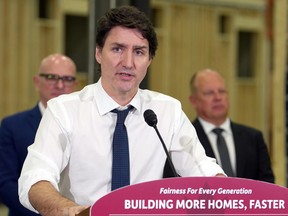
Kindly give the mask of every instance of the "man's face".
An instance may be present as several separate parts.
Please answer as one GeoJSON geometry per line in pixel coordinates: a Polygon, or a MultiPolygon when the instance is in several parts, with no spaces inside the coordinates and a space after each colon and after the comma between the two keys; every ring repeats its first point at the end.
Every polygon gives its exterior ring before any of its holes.
{"type": "Polygon", "coordinates": [[[225,85],[224,80],[216,73],[210,72],[212,73],[202,73],[197,76],[196,81],[196,89],[197,89],[195,94],[190,96],[190,101],[192,105],[196,110],[198,116],[211,123],[216,124],[220,124],[224,122],[227,117],[229,105],[228,104],[228,94],[225,85]]]}
{"type": "Polygon", "coordinates": [[[131,29],[118,26],[112,29],[108,34],[104,46],[101,51],[98,46],[96,49],[96,59],[99,64],[101,64],[101,78],[103,87],[109,95],[117,101],[120,97],[131,98],[135,95],[140,84],[146,74],[151,61],[149,57],[149,44],[136,29],[131,29]]]}
{"type": "Polygon", "coordinates": [[[75,90],[77,83],[76,81],[68,82],[60,79],[56,80],[54,76],[52,75],[57,75],[61,77],[75,77],[76,75],[75,69],[71,62],[64,60],[64,62],[61,58],[59,61],[50,61],[42,67],[42,72],[41,72],[44,76],[39,76],[39,74],[34,76],[34,83],[35,87],[39,94],[40,99],[44,106],[46,106],[48,100],[49,100],[62,94],[66,94],[71,93],[75,90]],[[48,74],[53,76],[47,77],[44,75],[49,75],[48,74]]]}

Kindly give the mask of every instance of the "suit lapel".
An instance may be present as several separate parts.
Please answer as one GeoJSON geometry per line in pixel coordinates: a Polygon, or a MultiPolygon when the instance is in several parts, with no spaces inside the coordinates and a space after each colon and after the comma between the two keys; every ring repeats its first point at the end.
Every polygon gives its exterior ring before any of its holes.
{"type": "Polygon", "coordinates": [[[196,119],[192,122],[194,127],[195,127],[198,137],[205,150],[207,156],[215,158],[215,155],[212,148],[209,140],[200,122],[197,117],[197,119],[196,119]]]}
{"type": "Polygon", "coordinates": [[[40,110],[38,106],[38,104],[29,112],[28,119],[29,124],[36,133],[37,130],[42,117],[40,110]]]}
{"type": "MultiPolygon", "coordinates": [[[[245,151],[245,140],[243,136],[243,132],[235,123],[231,122],[231,128],[233,135],[234,142],[235,146],[236,162],[237,176],[241,176],[243,175],[246,161],[245,151]]],[[[192,123],[195,128],[200,141],[205,149],[206,151],[207,156],[215,158],[215,155],[212,148],[208,138],[199,120],[195,119],[192,123]]]]}

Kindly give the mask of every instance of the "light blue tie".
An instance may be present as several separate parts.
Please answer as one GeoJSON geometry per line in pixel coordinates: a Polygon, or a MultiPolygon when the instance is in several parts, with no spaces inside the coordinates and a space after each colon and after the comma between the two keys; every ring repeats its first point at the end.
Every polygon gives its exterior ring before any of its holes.
{"type": "Polygon", "coordinates": [[[126,127],[124,124],[126,118],[129,112],[134,107],[130,106],[125,110],[121,110],[121,111],[116,109],[112,110],[112,112],[117,113],[117,120],[115,129],[113,137],[113,150],[112,173],[112,177],[111,190],[114,190],[130,184],[130,173],[129,156],[129,152],[128,139],[126,127]]]}

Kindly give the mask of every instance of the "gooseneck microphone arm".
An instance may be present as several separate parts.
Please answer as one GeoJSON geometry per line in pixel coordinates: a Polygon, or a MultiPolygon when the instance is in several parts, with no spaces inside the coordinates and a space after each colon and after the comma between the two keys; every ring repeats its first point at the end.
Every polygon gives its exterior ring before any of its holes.
{"type": "Polygon", "coordinates": [[[179,175],[177,173],[175,168],[168,151],[166,146],[158,130],[157,125],[157,117],[155,113],[150,109],[149,109],[144,112],[144,118],[147,124],[155,129],[156,132],[160,140],[166,154],[167,158],[167,160],[170,166],[173,173],[174,177],[179,177],[179,175]]]}
{"type": "Polygon", "coordinates": [[[173,163],[170,156],[165,144],[164,143],[164,142],[158,130],[156,125],[152,127],[155,129],[155,130],[161,142],[165,152],[167,156],[167,160],[170,166],[173,173],[174,177],[179,177],[179,175],[177,173],[173,163]]]}

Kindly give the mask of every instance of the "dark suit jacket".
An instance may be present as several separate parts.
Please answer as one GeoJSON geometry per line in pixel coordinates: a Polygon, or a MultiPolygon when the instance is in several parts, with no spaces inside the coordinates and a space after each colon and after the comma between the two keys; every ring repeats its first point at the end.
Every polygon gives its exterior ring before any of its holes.
{"type": "Polygon", "coordinates": [[[30,211],[22,206],[19,201],[18,194],[18,179],[20,175],[23,164],[27,154],[27,147],[33,143],[37,129],[41,119],[41,114],[38,105],[33,108],[33,109],[18,113],[11,116],[5,118],[1,121],[0,132],[0,198],[3,203],[8,206],[9,210],[9,216],[32,216],[39,215],[30,211]]]}
{"type": "MultiPolygon", "coordinates": [[[[274,183],[274,177],[268,152],[268,150],[261,132],[253,128],[231,122],[231,127],[233,135],[235,145],[236,157],[236,163],[237,177],[264,181],[274,183]]],[[[195,119],[192,123],[193,123],[200,141],[205,149],[207,156],[215,158],[215,156],[210,143],[199,120],[195,119]]]]}

